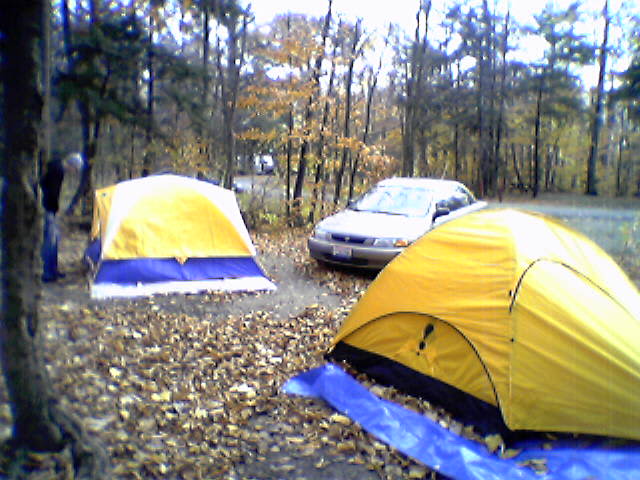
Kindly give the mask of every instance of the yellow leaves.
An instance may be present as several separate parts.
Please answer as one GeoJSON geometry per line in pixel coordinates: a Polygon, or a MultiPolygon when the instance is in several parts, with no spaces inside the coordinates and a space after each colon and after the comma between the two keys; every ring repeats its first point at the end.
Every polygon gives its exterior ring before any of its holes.
{"type": "Polygon", "coordinates": [[[530,459],[525,461],[517,463],[519,466],[532,468],[536,473],[542,475],[548,473],[547,459],[530,459]]]}
{"type": "Polygon", "coordinates": [[[109,426],[113,422],[117,419],[115,415],[109,415],[101,418],[90,417],[84,420],[84,424],[86,429],[91,432],[95,432],[103,430],[109,426]]]}
{"type": "Polygon", "coordinates": [[[508,448],[499,456],[503,459],[511,459],[519,455],[522,451],[522,449],[512,449],[508,448]]]}
{"type": "Polygon", "coordinates": [[[504,450],[504,441],[499,434],[492,434],[494,435],[489,435],[484,438],[484,441],[487,447],[490,452],[494,452],[498,450],[504,450]]]}
{"type": "MultiPolygon", "coordinates": [[[[254,244],[278,266],[277,274],[289,274],[288,269],[324,295],[295,297],[240,294],[166,296],[85,306],[71,303],[54,317],[47,354],[56,388],[80,417],[87,419],[85,427],[106,444],[114,465],[113,479],[148,478],[202,479],[209,478],[304,478],[298,458],[306,459],[303,464],[321,470],[337,463],[375,471],[382,478],[429,478],[429,470],[374,439],[346,416],[313,399],[286,396],[280,392],[283,383],[297,373],[324,363],[324,355],[336,330],[372,279],[312,265],[305,253],[303,229],[256,235],[254,244]],[[252,465],[271,465],[284,468],[261,476],[247,470],[252,465]],[[68,342],[71,330],[77,341],[68,342]]],[[[466,437],[484,441],[468,427],[462,426],[424,402],[358,377],[375,394],[404,405],[442,423],[466,437]]],[[[496,438],[488,442],[507,459],[516,454],[496,438]]],[[[11,412],[0,408],[0,419],[10,419],[11,412]]],[[[75,291],[77,297],[86,297],[86,291],[75,291]]],[[[328,472],[314,472],[317,478],[328,472]]]]}
{"type": "Polygon", "coordinates": [[[250,399],[256,397],[256,392],[254,388],[245,383],[241,383],[243,384],[233,385],[229,391],[233,393],[237,393],[245,395],[246,398],[250,399]]]}
{"type": "Polygon", "coordinates": [[[151,396],[151,400],[157,402],[168,402],[172,399],[171,398],[172,395],[170,391],[164,391],[160,393],[152,393],[151,396]]]}
{"type": "Polygon", "coordinates": [[[413,465],[409,467],[408,478],[413,479],[422,479],[427,478],[427,473],[428,475],[429,471],[426,467],[419,465],[413,465]]]}
{"type": "Polygon", "coordinates": [[[204,408],[197,407],[193,413],[193,417],[197,419],[203,419],[208,418],[209,414],[207,410],[203,409],[204,408]]]}
{"type": "Polygon", "coordinates": [[[339,423],[339,424],[347,426],[351,424],[352,422],[350,418],[346,416],[336,413],[335,413],[330,416],[329,420],[332,422],[339,423]]]}

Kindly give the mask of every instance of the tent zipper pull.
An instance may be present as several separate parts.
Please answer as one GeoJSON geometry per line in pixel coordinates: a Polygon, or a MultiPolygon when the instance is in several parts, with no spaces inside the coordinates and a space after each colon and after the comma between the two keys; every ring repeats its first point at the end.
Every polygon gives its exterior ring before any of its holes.
{"type": "Polygon", "coordinates": [[[426,342],[427,338],[434,330],[434,328],[433,324],[428,324],[425,328],[423,335],[423,337],[419,345],[419,350],[423,350],[426,346],[426,342]]]}

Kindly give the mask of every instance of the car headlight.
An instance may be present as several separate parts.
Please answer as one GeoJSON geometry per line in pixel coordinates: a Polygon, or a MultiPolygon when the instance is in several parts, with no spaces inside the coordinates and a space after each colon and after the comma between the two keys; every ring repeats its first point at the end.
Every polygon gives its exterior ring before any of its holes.
{"type": "Polygon", "coordinates": [[[330,234],[325,230],[321,228],[317,227],[314,230],[313,235],[316,239],[325,240],[330,240],[331,238],[330,234]]]}
{"type": "Polygon", "coordinates": [[[397,248],[401,247],[405,247],[409,245],[409,240],[401,238],[379,238],[373,240],[373,246],[377,247],[388,248],[396,247],[397,248]]]}

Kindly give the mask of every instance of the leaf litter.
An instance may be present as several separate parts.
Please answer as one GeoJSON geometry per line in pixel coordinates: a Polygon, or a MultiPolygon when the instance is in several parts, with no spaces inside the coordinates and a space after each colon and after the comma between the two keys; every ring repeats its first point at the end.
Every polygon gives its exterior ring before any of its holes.
{"type": "MultiPolygon", "coordinates": [[[[70,273],[64,283],[52,284],[41,303],[41,316],[46,323],[45,357],[60,403],[83,420],[85,429],[96,436],[107,446],[113,468],[111,479],[309,478],[314,479],[333,477],[366,479],[438,478],[438,474],[371,436],[348,418],[318,400],[284,395],[280,388],[292,376],[325,363],[324,356],[336,330],[371,281],[372,276],[322,267],[307,259],[304,231],[254,234],[261,260],[266,259],[266,272],[280,282],[312,281],[327,299],[326,290],[340,299],[328,307],[319,302],[297,305],[296,300],[272,294],[209,293],[200,295],[175,295],[129,300],[91,302],[76,251],[81,251],[85,235],[72,231],[60,260],[70,273]],[[294,278],[278,278],[289,262],[294,278]],[[270,308],[250,309],[251,305],[266,305],[270,308]]],[[[427,402],[376,384],[364,375],[350,372],[374,393],[423,414],[459,434],[487,445],[488,449],[508,458],[518,453],[506,449],[501,438],[478,436],[472,426],[464,426],[427,402]]],[[[30,478],[67,479],[72,475],[68,455],[29,455],[30,478]]],[[[0,414],[1,431],[7,438],[11,419],[3,387],[0,414]]],[[[539,472],[545,465],[531,461],[529,465],[539,472]]],[[[7,461],[0,463],[0,474],[7,468],[7,461]]]]}

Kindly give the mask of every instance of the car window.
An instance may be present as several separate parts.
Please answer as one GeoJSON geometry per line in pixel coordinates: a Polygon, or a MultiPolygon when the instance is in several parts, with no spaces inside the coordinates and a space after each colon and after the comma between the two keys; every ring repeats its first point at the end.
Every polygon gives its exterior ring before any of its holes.
{"type": "Polygon", "coordinates": [[[465,192],[457,189],[446,194],[443,194],[443,197],[438,201],[437,206],[439,208],[448,209],[449,211],[453,211],[466,206],[470,205],[472,202],[472,197],[465,192]]]}
{"type": "Polygon", "coordinates": [[[402,186],[385,186],[383,187],[376,187],[368,192],[362,197],[349,207],[354,210],[410,216],[424,216],[428,213],[432,198],[431,192],[427,189],[402,186]]]}

